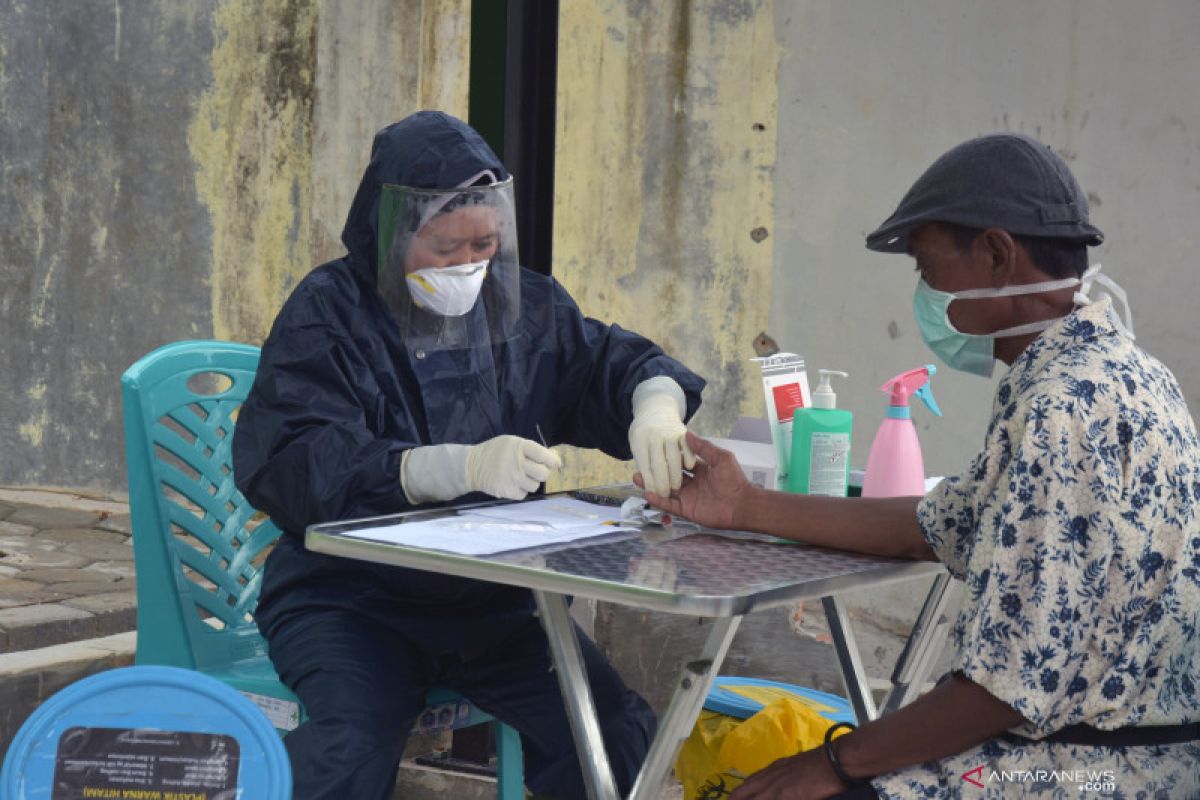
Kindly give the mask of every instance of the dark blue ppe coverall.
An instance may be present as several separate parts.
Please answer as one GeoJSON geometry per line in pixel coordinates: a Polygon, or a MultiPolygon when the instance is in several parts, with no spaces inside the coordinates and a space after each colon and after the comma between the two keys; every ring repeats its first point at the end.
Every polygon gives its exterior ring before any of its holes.
{"type": "MultiPolygon", "coordinates": [[[[475,444],[505,433],[560,444],[599,449],[618,459],[631,458],[626,432],[632,420],[631,393],[642,380],[668,375],[685,390],[688,418],[697,410],[704,381],[637,334],[583,316],[569,294],[552,278],[521,269],[521,316],[516,335],[501,343],[427,353],[410,349],[377,289],[377,217],[381,184],[449,189],[488,168],[502,179],[509,174],[480,136],[459,120],[437,112],[420,112],[380,131],[342,235],[349,254],[312,271],[291,293],[264,344],[257,378],[236,425],[233,449],[237,487],[285,532],[267,561],[256,618],[281,679],[302,699],[310,719],[284,738],[294,771],[295,798],[390,799],[404,743],[431,685],[451,687],[521,733],[527,787],[536,794],[562,798],[585,797],[580,768],[544,633],[528,590],[307,552],[301,538],[310,524],[400,512],[410,508],[399,479],[402,452],[412,447],[446,443],[475,444]]],[[[581,643],[593,695],[618,786],[628,794],[657,725],[653,713],[581,632],[581,643]]]]}

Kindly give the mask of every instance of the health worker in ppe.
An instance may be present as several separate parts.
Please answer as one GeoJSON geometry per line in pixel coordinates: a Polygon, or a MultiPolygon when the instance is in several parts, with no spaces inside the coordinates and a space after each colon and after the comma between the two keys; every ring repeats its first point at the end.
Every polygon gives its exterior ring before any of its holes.
{"type": "MultiPolygon", "coordinates": [[[[578,759],[543,631],[528,590],[312,553],[303,546],[304,529],[314,523],[390,514],[432,504],[525,498],[561,466],[559,456],[540,442],[595,448],[621,460],[636,454],[638,469],[669,493],[693,460],[684,442],[685,422],[699,407],[704,381],[640,335],[584,316],[561,284],[519,266],[510,175],[480,136],[464,123],[441,112],[421,112],[379,131],[343,232],[348,255],[315,269],[292,291],[264,344],[255,384],[239,415],[233,445],[236,484],[254,506],[268,513],[284,533],[266,563],[256,618],[280,677],[302,700],[309,719],[286,737],[298,798],[391,798],[402,747],[431,685],[450,687],[520,732],[527,784],[538,795],[571,799],[585,795],[578,759]]],[[[657,721],[645,701],[626,686],[590,640],[580,632],[581,646],[618,787],[628,793],[657,721]]]]}
{"type": "Polygon", "coordinates": [[[1045,145],[1024,135],[1001,133],[968,140],[944,154],[916,181],[890,218],[867,238],[868,249],[912,255],[919,275],[913,303],[916,326],[928,346],[948,365],[975,376],[990,376],[996,359],[1008,367],[998,383],[982,448],[967,467],[921,497],[843,499],[768,492],[748,484],[731,454],[695,437],[696,475],[670,496],[646,495],[652,504],[711,526],[758,531],[808,543],[888,556],[940,561],[968,590],[953,633],[953,669],[934,688],[908,705],[811,751],[776,761],[732,792],[734,800],[861,798],[1060,796],[1200,797],[1200,640],[1194,620],[1200,597],[1200,441],[1179,385],[1166,367],[1135,344],[1124,292],[1088,262],[1088,249],[1104,239],[1088,218],[1088,200],[1062,158],[1045,145]]]}

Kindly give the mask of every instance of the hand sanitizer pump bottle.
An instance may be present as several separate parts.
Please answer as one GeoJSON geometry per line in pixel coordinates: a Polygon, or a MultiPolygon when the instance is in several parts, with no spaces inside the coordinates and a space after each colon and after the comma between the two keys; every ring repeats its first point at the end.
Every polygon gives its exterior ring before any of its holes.
{"type": "Polygon", "coordinates": [[[933,364],[894,376],[880,388],[891,397],[886,415],[877,432],[869,453],[862,490],[862,497],[920,496],[924,494],[924,469],[922,453],[909,406],[909,398],[914,394],[937,416],[942,416],[929,386],[929,380],[937,371],[933,364]]]}
{"type": "Polygon", "coordinates": [[[813,495],[846,496],[847,492],[852,425],[852,412],[836,408],[836,395],[830,386],[830,375],[849,376],[843,371],[820,369],[820,384],[812,395],[812,408],[796,408],[794,414],[787,486],[789,491],[813,495]]]}

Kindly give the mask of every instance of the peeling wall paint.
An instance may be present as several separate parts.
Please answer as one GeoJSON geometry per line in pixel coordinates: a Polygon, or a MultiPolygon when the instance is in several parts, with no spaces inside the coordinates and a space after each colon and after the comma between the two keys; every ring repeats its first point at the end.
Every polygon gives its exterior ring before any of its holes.
{"type": "Polygon", "coordinates": [[[403,3],[381,2],[323,5],[318,24],[313,134],[312,207],[312,259],[317,264],[345,254],[339,237],[369,153],[373,136],[381,127],[423,108],[440,109],[465,119],[467,115],[470,59],[470,0],[412,0],[403,3]]]}
{"type": "Polygon", "coordinates": [[[275,312],[297,280],[312,268],[310,249],[312,146],[312,112],[316,49],[316,3],[309,0],[266,0],[254,4],[228,0],[216,10],[217,43],[212,54],[212,86],[200,99],[188,133],[188,146],[196,163],[196,192],[208,210],[212,226],[211,308],[215,338],[257,343],[265,339],[275,312]]]}
{"type": "MultiPolygon", "coordinates": [[[[686,2],[653,4],[631,0],[562,4],[559,50],[554,272],[588,314],[644,333],[709,381],[693,429],[711,435],[725,435],[740,414],[757,414],[762,401],[758,376],[751,371],[752,339],[765,325],[770,310],[777,75],[779,59],[772,2],[686,2]]],[[[567,450],[558,486],[593,485],[627,479],[632,468],[597,453],[567,450]]]]}

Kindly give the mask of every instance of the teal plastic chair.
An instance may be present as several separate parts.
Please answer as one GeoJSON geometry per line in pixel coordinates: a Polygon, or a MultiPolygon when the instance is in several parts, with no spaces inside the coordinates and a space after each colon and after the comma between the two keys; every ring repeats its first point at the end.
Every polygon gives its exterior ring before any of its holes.
{"type": "Polygon", "coordinates": [[[255,705],[225,683],[193,671],[163,666],[132,666],[102,672],[77,681],[49,698],[22,724],[6,754],[0,776],[0,798],[7,800],[50,800],[61,797],[243,797],[264,800],[291,800],[292,774],[285,747],[270,722],[255,705]]]}
{"type": "MultiPolygon", "coordinates": [[[[136,663],[174,666],[200,671],[232,686],[261,708],[279,731],[293,730],[305,717],[302,705],[277,676],[252,616],[261,587],[261,566],[280,530],[252,507],[234,485],[231,450],[236,414],[252,385],[259,360],[259,348],[231,342],[196,340],[164,345],[138,360],[121,377],[128,479],[138,597],[136,663]]],[[[499,800],[519,800],[524,797],[522,757],[518,733],[448,690],[436,689],[427,700],[433,705],[456,708],[452,728],[495,722],[499,800]]]]}

